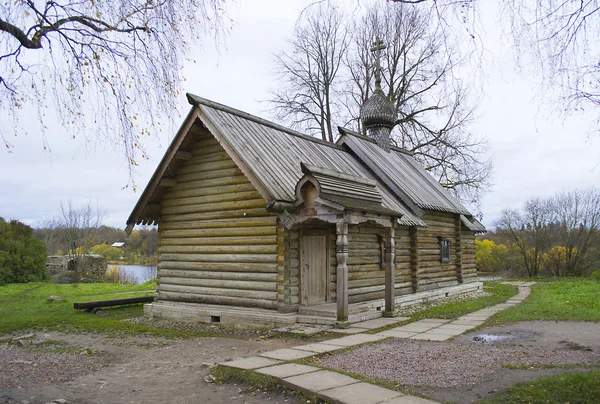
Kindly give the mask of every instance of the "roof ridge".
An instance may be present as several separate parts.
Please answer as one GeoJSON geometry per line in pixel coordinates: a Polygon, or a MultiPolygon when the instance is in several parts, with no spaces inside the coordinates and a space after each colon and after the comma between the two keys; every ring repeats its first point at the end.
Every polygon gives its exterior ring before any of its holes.
{"type": "MultiPolygon", "coordinates": [[[[375,140],[372,139],[366,136],[352,130],[339,126],[338,127],[338,131],[339,131],[341,135],[349,135],[353,136],[358,137],[360,138],[376,144],[375,140]]],[[[415,154],[413,152],[403,148],[397,146],[391,145],[390,146],[391,150],[392,150],[405,154],[412,156],[415,154]]]]}
{"type": "Polygon", "coordinates": [[[340,145],[317,138],[294,130],[263,118],[251,114],[199,96],[190,93],[186,93],[186,96],[190,104],[195,106],[202,105],[223,111],[254,122],[288,134],[294,136],[300,137],[304,139],[330,147],[338,149],[342,148],[340,145]]]}

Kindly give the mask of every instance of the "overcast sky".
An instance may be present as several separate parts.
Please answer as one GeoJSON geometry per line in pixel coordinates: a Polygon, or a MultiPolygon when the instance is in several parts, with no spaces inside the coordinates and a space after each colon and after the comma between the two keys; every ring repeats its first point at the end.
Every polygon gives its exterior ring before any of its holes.
{"type": "MultiPolygon", "coordinates": [[[[494,165],[494,187],[481,201],[484,224],[490,228],[503,208],[517,208],[530,197],[551,195],[558,191],[600,185],[600,138],[587,138],[590,122],[586,116],[574,116],[564,121],[551,109],[540,105],[540,94],[535,74],[518,74],[510,49],[505,48],[497,24],[497,13],[482,3],[480,11],[482,40],[489,63],[484,66],[483,97],[474,131],[488,138],[494,165]]],[[[71,140],[58,125],[49,127],[47,138],[53,153],[44,152],[42,138],[32,133],[11,139],[12,153],[0,151],[0,216],[6,219],[17,219],[34,226],[58,212],[61,201],[75,203],[96,202],[109,212],[104,224],[123,228],[130,212],[161,158],[174,132],[167,134],[147,145],[151,158],[141,162],[136,176],[137,194],[124,186],[128,183],[127,168],[119,151],[107,145],[91,147],[79,139],[71,140]]],[[[271,117],[265,104],[260,102],[268,97],[268,89],[273,86],[273,52],[285,47],[284,37],[290,34],[295,21],[307,1],[256,0],[242,2],[229,8],[229,15],[234,21],[233,28],[217,52],[209,40],[194,55],[198,63],[186,65],[184,90],[266,118],[271,117]]],[[[181,95],[181,114],[185,115],[190,107],[181,95]]]]}

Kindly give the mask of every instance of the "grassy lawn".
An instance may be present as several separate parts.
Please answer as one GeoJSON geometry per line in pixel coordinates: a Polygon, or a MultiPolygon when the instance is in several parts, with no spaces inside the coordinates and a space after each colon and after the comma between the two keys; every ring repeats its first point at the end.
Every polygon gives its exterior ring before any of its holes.
{"type": "Polygon", "coordinates": [[[433,318],[454,319],[475,311],[498,304],[503,303],[511,297],[517,294],[518,290],[516,286],[497,283],[492,283],[484,282],[484,291],[491,295],[479,298],[461,301],[427,309],[412,316],[410,320],[419,320],[425,318],[433,318]]]}
{"type": "Polygon", "coordinates": [[[492,398],[484,400],[480,403],[491,404],[532,403],[530,404],[562,403],[579,404],[596,403],[600,402],[600,371],[594,371],[590,372],[582,372],[544,377],[532,382],[518,384],[508,389],[496,396],[492,398]]]}
{"type": "Polygon", "coordinates": [[[155,283],[139,285],[126,285],[106,283],[77,284],[29,283],[27,284],[13,284],[0,287],[0,335],[25,329],[44,330],[56,330],[76,332],[107,332],[131,334],[150,333],[167,337],[183,337],[201,334],[176,330],[162,329],[120,321],[121,319],[142,316],[143,308],[141,304],[102,309],[103,315],[92,314],[87,312],[73,309],[73,303],[78,302],[153,295],[156,287],[155,283]],[[64,302],[47,302],[47,297],[53,295],[63,297],[64,302]],[[153,292],[143,292],[149,290],[153,292]]]}
{"type": "Polygon", "coordinates": [[[596,280],[569,278],[567,279],[555,279],[551,281],[545,280],[532,286],[532,293],[523,303],[498,313],[489,320],[487,324],[500,324],[509,322],[542,320],[559,321],[600,321],[600,282],[596,280]]]}

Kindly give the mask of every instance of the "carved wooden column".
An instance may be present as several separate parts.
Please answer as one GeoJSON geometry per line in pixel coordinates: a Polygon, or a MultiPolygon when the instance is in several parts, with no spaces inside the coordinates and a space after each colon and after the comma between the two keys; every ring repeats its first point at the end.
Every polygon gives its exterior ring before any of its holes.
{"type": "Polygon", "coordinates": [[[337,291],[336,295],[337,305],[337,319],[336,328],[345,328],[349,327],[348,316],[348,270],[347,266],[348,252],[348,222],[336,223],[336,235],[337,233],[336,244],[337,272],[337,291]]]}
{"type": "Polygon", "coordinates": [[[385,309],[383,315],[385,317],[394,317],[395,299],[395,227],[386,229],[385,246],[385,309]]]}
{"type": "Polygon", "coordinates": [[[462,250],[461,242],[462,224],[461,220],[460,215],[456,215],[455,224],[455,245],[456,243],[455,253],[456,257],[455,262],[457,275],[457,279],[459,283],[463,283],[462,261],[462,257],[461,248],[462,250]]]}
{"type": "Polygon", "coordinates": [[[419,276],[418,269],[419,265],[418,244],[418,227],[411,227],[409,231],[410,239],[410,259],[411,277],[413,292],[417,292],[419,289],[419,276]]]}

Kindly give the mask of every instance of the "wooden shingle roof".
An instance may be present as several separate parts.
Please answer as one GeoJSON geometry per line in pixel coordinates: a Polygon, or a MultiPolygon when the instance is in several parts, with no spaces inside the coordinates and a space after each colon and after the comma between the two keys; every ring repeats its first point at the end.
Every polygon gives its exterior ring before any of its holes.
{"type": "Polygon", "coordinates": [[[426,226],[419,216],[422,208],[463,214],[470,217],[470,213],[444,189],[410,155],[394,149],[388,154],[371,140],[345,131],[341,142],[334,144],[311,137],[274,123],[218,103],[188,93],[188,100],[193,106],[184,124],[176,136],[127,221],[127,229],[131,230],[135,224],[156,222],[158,215],[156,207],[160,202],[162,192],[160,183],[166,172],[176,172],[177,166],[173,164],[178,147],[190,143],[189,133],[195,122],[207,128],[250,180],[265,199],[265,204],[278,201],[293,203],[296,199],[295,188],[307,169],[322,181],[330,194],[348,208],[384,212],[398,217],[398,224],[412,226],[426,226]],[[330,173],[342,173],[337,179],[330,173]],[[344,185],[344,181],[353,183],[344,185]]]}

